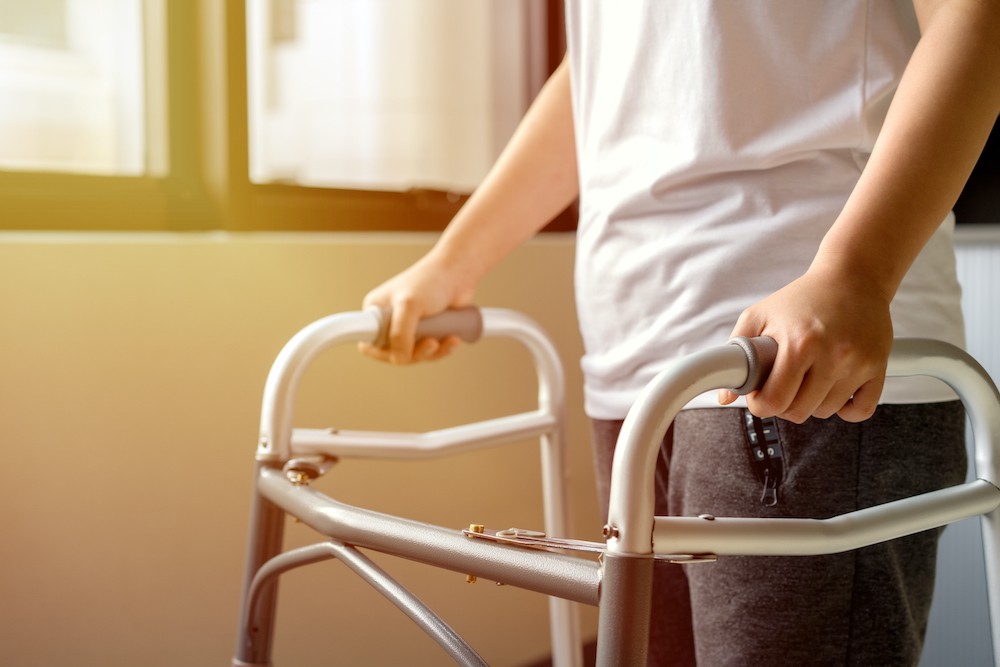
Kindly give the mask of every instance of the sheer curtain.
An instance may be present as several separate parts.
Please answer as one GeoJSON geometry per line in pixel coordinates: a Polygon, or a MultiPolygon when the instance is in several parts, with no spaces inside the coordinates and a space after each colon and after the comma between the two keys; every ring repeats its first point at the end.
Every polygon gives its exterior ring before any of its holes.
{"type": "Polygon", "coordinates": [[[525,110],[531,95],[526,44],[531,3],[523,0],[252,0],[247,4],[251,180],[258,183],[281,182],[318,186],[394,190],[423,187],[468,192],[482,179],[525,110]]]}
{"type": "Polygon", "coordinates": [[[144,60],[143,0],[0,0],[0,170],[55,171],[117,175],[140,175],[147,171],[144,60]]]}

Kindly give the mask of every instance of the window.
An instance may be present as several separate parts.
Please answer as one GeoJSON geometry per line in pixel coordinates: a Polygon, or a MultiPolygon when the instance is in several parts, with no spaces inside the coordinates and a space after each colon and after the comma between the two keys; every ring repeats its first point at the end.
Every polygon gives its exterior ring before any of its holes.
{"type": "Polygon", "coordinates": [[[528,7],[519,2],[470,2],[466,0],[252,0],[248,3],[249,107],[250,172],[253,183],[285,182],[332,187],[402,190],[414,187],[469,191],[481,180],[515,127],[530,99],[524,29],[528,7]]]}
{"type": "Polygon", "coordinates": [[[244,230],[441,229],[484,175],[532,97],[563,54],[560,0],[35,0],[0,0],[0,229],[244,230]]]}
{"type": "Polygon", "coordinates": [[[7,170],[52,171],[114,175],[141,175],[148,172],[146,130],[146,104],[143,44],[143,16],[141,0],[36,0],[30,4],[13,0],[0,0],[0,98],[9,102],[0,105],[0,167],[7,170]]]}
{"type": "Polygon", "coordinates": [[[0,229],[167,229],[170,187],[177,181],[170,173],[171,156],[165,52],[166,0],[36,0],[30,3],[13,0],[0,1],[0,229]]]}

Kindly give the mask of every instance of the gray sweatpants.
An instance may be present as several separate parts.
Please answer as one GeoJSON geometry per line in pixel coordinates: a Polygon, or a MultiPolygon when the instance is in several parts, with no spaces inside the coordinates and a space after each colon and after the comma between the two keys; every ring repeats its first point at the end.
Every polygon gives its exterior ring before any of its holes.
{"type": "MultiPolygon", "coordinates": [[[[919,661],[933,589],[939,529],[849,552],[817,557],[720,557],[717,563],[680,565],[657,563],[650,635],[650,665],[825,665],[915,665],[919,661]]],[[[765,471],[754,460],[743,409],[735,408],[685,410],[680,413],[663,441],[657,472],[657,515],[823,518],[964,482],[966,467],[964,410],[958,402],[917,405],[882,405],[871,419],[861,423],[813,419],[802,425],[776,420],[782,459],[765,471]],[[764,485],[775,486],[774,470],[780,473],[776,488],[765,494],[764,485]]],[[[607,515],[608,489],[613,451],[622,421],[593,421],[596,468],[603,515],[607,515]]]]}

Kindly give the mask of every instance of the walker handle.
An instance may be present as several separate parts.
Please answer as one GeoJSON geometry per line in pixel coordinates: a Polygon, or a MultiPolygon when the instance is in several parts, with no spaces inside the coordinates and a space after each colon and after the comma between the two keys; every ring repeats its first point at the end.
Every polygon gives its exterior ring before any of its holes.
{"type": "Polygon", "coordinates": [[[748,364],[747,381],[741,386],[730,390],[739,395],[744,395],[761,388],[769,375],[777,354],[777,342],[769,336],[760,336],[752,338],[741,336],[730,339],[729,343],[737,345],[746,353],[748,364]]]}
{"type": "MultiPolygon", "coordinates": [[[[462,340],[469,343],[477,342],[483,333],[483,321],[482,314],[479,308],[474,306],[467,306],[462,308],[451,309],[430,317],[421,320],[418,324],[416,330],[416,339],[428,337],[440,339],[450,335],[458,336],[462,340]]],[[[378,333],[373,342],[374,346],[378,348],[388,347],[388,340],[389,324],[391,320],[391,309],[387,308],[377,308],[380,324],[378,333]]]]}

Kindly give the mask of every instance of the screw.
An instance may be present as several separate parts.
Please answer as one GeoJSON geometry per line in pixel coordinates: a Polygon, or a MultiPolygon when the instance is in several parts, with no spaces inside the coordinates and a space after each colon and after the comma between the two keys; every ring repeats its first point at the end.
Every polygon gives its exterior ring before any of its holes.
{"type": "Polygon", "coordinates": [[[311,478],[305,471],[292,469],[287,472],[286,476],[291,483],[296,486],[308,486],[311,478]]]}
{"type": "Polygon", "coordinates": [[[606,539],[619,538],[619,529],[607,523],[602,529],[602,534],[606,539]]]}

